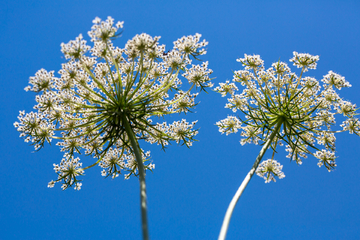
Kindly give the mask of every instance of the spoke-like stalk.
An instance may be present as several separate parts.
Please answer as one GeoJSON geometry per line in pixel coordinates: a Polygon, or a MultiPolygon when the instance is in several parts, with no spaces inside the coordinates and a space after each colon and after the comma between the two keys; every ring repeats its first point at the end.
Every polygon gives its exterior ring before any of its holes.
{"type": "Polygon", "coordinates": [[[146,189],[145,174],[144,165],[142,159],[142,158],[139,147],[134,134],[127,119],[123,119],[123,123],[125,126],[126,131],[131,143],[132,148],[133,148],[138,166],[139,175],[140,187],[140,206],[141,210],[142,224],[143,240],[149,240],[148,226],[147,217],[147,198],[146,189]]]}
{"type": "Polygon", "coordinates": [[[225,240],[230,220],[234,209],[243,192],[254,174],[260,162],[266,151],[269,147],[279,131],[283,122],[283,121],[280,117],[279,119],[276,126],[274,130],[271,134],[268,139],[265,143],[256,159],[256,160],[251,169],[241,184],[233,198],[230,203],[226,212],[220,232],[218,240],[225,240]]]}

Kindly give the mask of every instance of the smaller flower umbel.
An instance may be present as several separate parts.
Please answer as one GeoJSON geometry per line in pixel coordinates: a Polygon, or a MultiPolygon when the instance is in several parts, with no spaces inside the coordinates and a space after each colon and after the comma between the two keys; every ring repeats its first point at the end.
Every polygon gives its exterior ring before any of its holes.
{"type": "Polygon", "coordinates": [[[272,181],[276,182],[275,177],[281,178],[280,179],[285,177],[284,173],[281,171],[283,167],[281,164],[276,161],[272,159],[267,159],[269,160],[264,161],[260,164],[256,170],[257,175],[264,178],[265,179],[265,183],[270,183],[268,182],[272,181]]]}
{"type": "MultiPolygon", "coordinates": [[[[116,178],[124,171],[126,180],[132,175],[139,176],[141,189],[142,210],[146,210],[145,169],[154,169],[154,164],[148,162],[150,156],[140,148],[139,139],[160,145],[164,148],[172,141],[191,147],[198,130],[194,129],[195,122],[189,123],[184,119],[170,124],[166,122],[155,122],[162,117],[175,113],[187,113],[196,106],[195,99],[198,93],[192,93],[196,89],[204,90],[212,85],[209,76],[212,72],[206,61],[199,65],[192,64],[193,59],[206,53],[204,48],[207,44],[206,40],[200,41],[201,34],[181,38],[174,42],[174,48],[165,52],[165,46],[158,43],[160,37],[152,37],[144,33],[137,35],[126,43],[125,48],[115,47],[112,41],[118,36],[124,22],[115,23],[109,16],[106,21],[96,18],[89,34],[94,47],[87,46],[81,34],[73,41],[61,44],[61,50],[68,60],[59,71],[60,77],[54,77],[54,71],[39,70],[30,80],[30,85],[24,90],[37,92],[35,112],[20,112],[19,121],[14,124],[26,142],[31,142],[37,150],[42,148],[46,142],[50,142],[55,139],[62,152],[66,152],[60,164],[53,167],[59,178],[49,183],[48,187],[53,187],[56,182],[63,182],[62,189],[74,186],[78,191],[81,187],[78,178],[86,169],[98,165],[102,168],[101,176],[116,178]],[[80,154],[91,156],[96,160],[84,168],[75,155],[80,154]],[[182,78],[189,82],[188,90],[181,90],[182,78]]],[[[142,211],[143,217],[146,221],[146,211],[142,211]]],[[[147,228],[145,220],[143,227],[147,228]]],[[[144,238],[147,234],[145,229],[144,238]]]]}
{"type": "Polygon", "coordinates": [[[229,116],[225,119],[216,123],[221,133],[231,134],[241,131],[241,146],[247,143],[262,144],[263,146],[252,168],[241,185],[230,206],[225,217],[219,239],[224,239],[232,211],[245,188],[255,172],[267,182],[275,181],[275,177],[283,178],[282,167],[274,158],[277,148],[284,145],[288,153],[287,157],[299,164],[310,154],[317,158],[319,167],[325,166],[329,172],[336,167],[335,158],[335,133],[347,131],[360,135],[359,121],[356,117],[356,105],[343,99],[338,95],[337,90],[352,86],[341,76],[331,71],[323,77],[321,87],[319,81],[312,77],[302,76],[310,69],[315,69],[319,57],[308,54],[294,52],[294,57],[289,60],[297,67],[302,69],[299,76],[292,72],[286,63],[280,61],[273,63],[269,69],[265,70],[262,60],[259,55],[247,55],[243,58],[237,59],[246,69],[234,72],[233,82],[227,81],[214,89],[223,96],[231,95],[225,107],[231,109],[235,114],[238,110],[243,113],[244,117],[229,116]],[[345,119],[340,126],[342,129],[332,130],[336,125],[336,115],[342,115],[345,119]],[[261,160],[268,148],[272,148],[272,158],[260,164],[261,160]],[[236,83],[240,83],[243,87],[242,93],[238,93],[236,83]]]}

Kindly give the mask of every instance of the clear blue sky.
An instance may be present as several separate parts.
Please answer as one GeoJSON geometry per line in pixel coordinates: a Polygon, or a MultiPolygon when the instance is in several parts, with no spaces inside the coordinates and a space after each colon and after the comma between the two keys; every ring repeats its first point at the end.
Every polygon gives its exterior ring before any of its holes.
{"type": "MultiPolygon", "coordinates": [[[[240,69],[240,64],[234,60],[246,54],[260,54],[268,68],[277,59],[288,61],[293,51],[304,52],[320,56],[317,70],[308,72],[310,76],[321,79],[330,69],[346,77],[353,87],[340,92],[342,96],[360,106],[359,58],[360,54],[360,2],[356,1],[213,1],[140,1],[80,0],[40,1],[3,1],[0,11],[1,43],[0,66],[1,81],[0,96],[1,150],[0,239],[141,239],[139,199],[139,184],[136,178],[125,180],[121,177],[115,180],[103,179],[100,174],[100,168],[94,168],[86,172],[80,192],[70,189],[62,191],[58,185],[51,189],[47,189],[47,183],[56,177],[51,164],[60,162],[62,156],[57,146],[47,146],[39,152],[33,154],[33,147],[24,143],[12,125],[20,110],[30,111],[35,102],[33,94],[23,91],[30,77],[41,68],[58,71],[63,60],[59,44],[74,39],[80,32],[85,36],[92,25],[91,21],[97,16],[103,19],[110,15],[117,21],[125,21],[123,37],[115,42],[121,48],[129,38],[144,32],[154,36],[162,36],[160,42],[172,47],[173,41],[185,35],[200,33],[209,41],[208,54],[202,57],[214,71],[215,84],[232,78],[232,71],[240,69]]],[[[147,176],[150,237],[154,239],[216,239],[227,207],[234,193],[252,165],[260,147],[252,145],[240,146],[240,135],[222,136],[214,124],[232,112],[224,108],[227,99],[212,91],[199,96],[200,103],[196,109],[196,113],[187,115],[188,121],[199,120],[200,132],[192,148],[170,146],[164,154],[157,146],[142,145],[144,149],[151,150],[156,169],[147,176]]],[[[276,158],[284,165],[285,178],[275,183],[265,184],[261,178],[254,176],[235,210],[229,229],[228,239],[360,239],[360,198],[359,169],[360,137],[344,133],[337,136],[337,169],[329,174],[325,168],[318,168],[316,158],[310,157],[299,166],[285,158],[285,150],[281,150],[276,158]]]]}

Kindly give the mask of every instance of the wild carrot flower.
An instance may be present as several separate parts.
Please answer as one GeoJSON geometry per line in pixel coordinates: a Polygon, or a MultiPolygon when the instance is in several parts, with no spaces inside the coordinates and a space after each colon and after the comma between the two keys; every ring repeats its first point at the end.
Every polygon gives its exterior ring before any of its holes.
{"type": "Polygon", "coordinates": [[[274,156],[279,146],[285,145],[285,149],[288,153],[287,157],[299,164],[310,154],[318,159],[318,167],[324,166],[329,172],[336,167],[335,158],[335,133],[347,131],[360,135],[360,123],[356,116],[356,105],[340,97],[337,91],[345,87],[351,87],[344,77],[332,71],[328,72],[320,82],[314,78],[303,74],[310,69],[316,69],[317,62],[319,57],[304,53],[294,52],[290,61],[295,66],[301,69],[300,76],[296,75],[285,62],[280,61],[273,63],[271,67],[265,70],[263,61],[259,55],[247,55],[243,58],[237,59],[246,69],[234,72],[233,82],[227,81],[214,89],[223,96],[231,95],[225,107],[230,109],[235,113],[239,111],[244,115],[240,117],[230,116],[216,123],[220,132],[228,134],[240,131],[241,139],[241,145],[248,143],[261,144],[263,146],[252,168],[234,197],[225,217],[219,239],[224,239],[232,211],[246,186],[255,172],[267,182],[275,181],[275,177],[283,178],[282,167],[278,162],[274,160],[274,156]],[[262,158],[268,148],[272,148],[272,158],[260,164],[262,158]],[[337,115],[343,115],[344,120],[338,129],[334,129],[339,118],[337,115]],[[242,90],[238,93],[238,88],[235,83],[240,83],[242,90]]]}
{"type": "Polygon", "coordinates": [[[281,164],[276,161],[272,159],[268,159],[268,160],[263,161],[258,167],[256,170],[256,174],[259,176],[264,178],[265,179],[265,183],[270,183],[268,182],[272,181],[276,182],[275,176],[281,179],[285,177],[284,173],[281,171],[283,167],[281,164]]]}
{"type": "Polygon", "coordinates": [[[73,41],[61,44],[61,50],[68,61],[63,63],[57,78],[53,71],[39,70],[30,80],[25,90],[37,92],[35,111],[28,113],[21,111],[15,126],[25,141],[33,144],[36,150],[41,149],[46,142],[50,143],[54,138],[64,155],[60,165],[54,164],[54,169],[58,176],[57,180],[50,182],[48,186],[53,187],[55,183],[62,182],[63,190],[73,185],[77,191],[81,186],[79,178],[86,169],[98,165],[102,168],[101,176],[116,178],[124,171],[126,179],[133,175],[140,176],[141,193],[144,198],[145,190],[144,171],[153,169],[155,165],[149,162],[150,155],[139,147],[139,139],[160,145],[164,148],[172,141],[190,147],[198,131],[194,127],[196,122],[189,123],[184,119],[173,123],[159,122],[160,117],[175,113],[187,113],[196,105],[195,100],[198,93],[191,93],[195,89],[204,90],[212,85],[209,76],[212,72],[208,67],[208,63],[204,62],[199,65],[193,64],[193,59],[206,53],[204,47],[209,43],[200,40],[201,34],[183,37],[174,42],[174,47],[168,51],[159,42],[160,37],[152,37],[144,33],[137,35],[126,43],[124,48],[113,46],[113,40],[120,35],[119,31],[123,26],[123,22],[114,23],[114,19],[109,16],[105,22],[95,17],[94,24],[89,32],[93,46],[89,46],[81,34],[73,41]],[[78,155],[90,156],[95,160],[84,168],[78,155]],[[180,89],[184,80],[190,84],[187,90],[180,89]],[[147,162],[143,167],[143,162],[147,162]]]}

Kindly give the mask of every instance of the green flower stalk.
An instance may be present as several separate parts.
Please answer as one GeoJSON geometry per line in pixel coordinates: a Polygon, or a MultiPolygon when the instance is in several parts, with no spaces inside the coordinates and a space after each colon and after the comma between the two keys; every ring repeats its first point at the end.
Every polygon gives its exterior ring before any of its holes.
{"type": "Polygon", "coordinates": [[[114,47],[113,40],[120,35],[119,31],[123,26],[123,22],[115,23],[110,16],[106,21],[96,18],[89,34],[94,47],[87,46],[81,34],[75,40],[61,46],[61,50],[68,60],[59,71],[60,77],[54,77],[54,71],[39,70],[29,81],[30,85],[24,90],[36,92],[35,112],[20,111],[19,120],[14,125],[26,142],[33,144],[36,150],[41,149],[46,142],[51,143],[53,139],[65,155],[59,164],[54,164],[54,169],[59,177],[49,183],[47,187],[52,187],[58,182],[62,183],[62,190],[72,186],[78,191],[82,184],[78,177],[84,175],[85,170],[97,165],[101,167],[101,176],[115,178],[125,172],[125,180],[132,175],[139,177],[143,234],[144,239],[148,239],[145,172],[154,169],[155,165],[150,162],[150,153],[140,148],[139,140],[160,145],[163,149],[172,141],[190,147],[198,131],[194,128],[196,121],[189,123],[184,119],[170,123],[156,121],[170,114],[190,112],[196,104],[195,99],[198,94],[191,91],[200,88],[200,91],[212,86],[209,76],[213,71],[207,67],[207,61],[199,65],[192,64],[193,59],[206,53],[204,48],[208,43],[204,40],[200,42],[200,34],[181,38],[174,42],[174,48],[165,52],[165,46],[158,43],[160,37],[152,37],[146,34],[137,35],[126,43],[125,48],[114,47]],[[84,168],[80,161],[79,155],[91,156],[94,160],[84,168]],[[189,87],[186,91],[181,90],[182,82],[181,77],[189,82],[189,87]]]}
{"type": "Polygon", "coordinates": [[[286,63],[280,61],[273,63],[269,69],[265,70],[263,63],[259,55],[247,55],[243,58],[237,59],[246,69],[234,72],[233,82],[227,81],[214,89],[224,97],[229,94],[228,102],[225,107],[231,109],[235,114],[238,110],[243,113],[245,117],[230,116],[216,123],[220,132],[225,134],[236,133],[241,130],[241,145],[248,143],[261,144],[262,148],[252,167],[234,196],[226,212],[220,234],[218,239],[225,239],[228,227],[233,210],[254,173],[265,179],[265,182],[276,181],[276,177],[281,178],[285,177],[280,164],[274,158],[279,146],[285,145],[287,157],[299,164],[310,154],[319,160],[317,164],[320,167],[324,166],[329,172],[336,167],[335,158],[335,133],[346,132],[360,136],[360,121],[356,116],[356,105],[339,97],[337,90],[351,86],[341,75],[330,71],[322,78],[322,88],[319,81],[312,77],[302,76],[310,69],[315,69],[319,57],[308,54],[294,52],[294,57],[289,60],[297,67],[302,69],[299,76],[292,72],[286,63]],[[336,115],[343,115],[344,119],[339,129],[333,130],[336,125],[336,115]],[[269,148],[273,151],[270,159],[260,162],[269,148]],[[235,83],[240,83],[244,88],[241,93],[237,93],[238,89],[235,83]]]}

